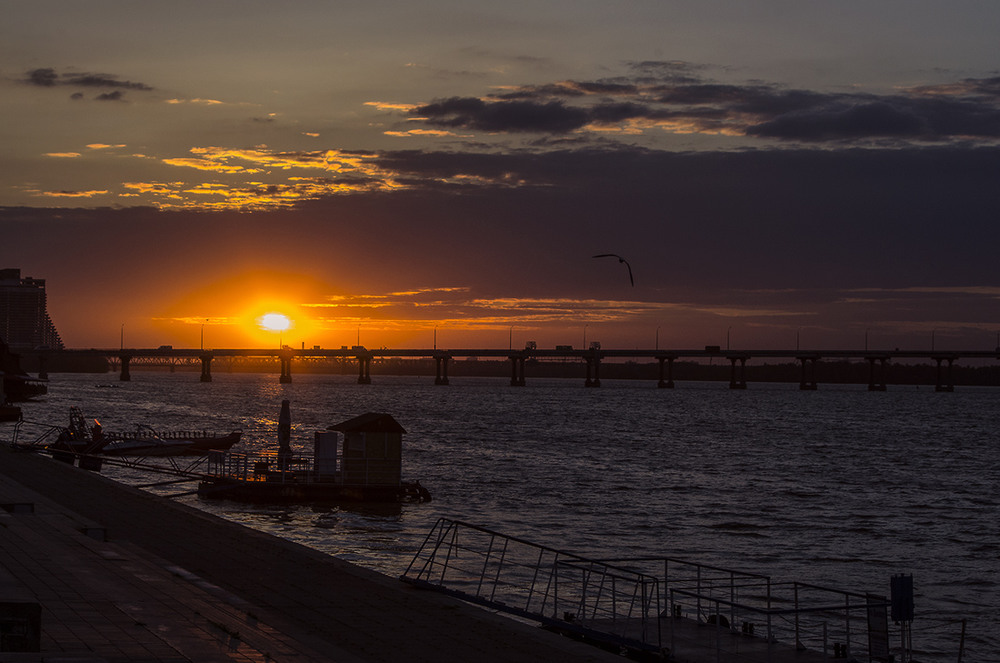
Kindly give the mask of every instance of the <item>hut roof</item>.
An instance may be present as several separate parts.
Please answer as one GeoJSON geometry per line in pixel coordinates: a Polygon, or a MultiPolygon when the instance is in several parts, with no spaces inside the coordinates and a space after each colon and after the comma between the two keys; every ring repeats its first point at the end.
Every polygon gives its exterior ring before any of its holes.
{"type": "Polygon", "coordinates": [[[390,415],[383,413],[366,413],[329,427],[326,429],[345,433],[356,432],[406,433],[405,429],[390,415]]]}

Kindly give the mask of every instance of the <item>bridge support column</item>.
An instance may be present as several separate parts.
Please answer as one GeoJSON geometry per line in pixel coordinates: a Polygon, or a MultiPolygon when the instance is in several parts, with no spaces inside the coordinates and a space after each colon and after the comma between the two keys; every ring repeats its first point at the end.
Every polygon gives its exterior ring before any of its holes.
{"type": "Polygon", "coordinates": [[[887,358],[883,357],[867,357],[870,367],[868,391],[887,391],[886,380],[886,368],[887,358]],[[875,364],[877,360],[880,364],[880,380],[876,382],[875,372],[876,374],[875,364]]]}
{"type": "Polygon", "coordinates": [[[357,358],[359,363],[359,371],[358,384],[370,384],[371,382],[370,372],[371,356],[363,356],[359,355],[357,358]]]}
{"type": "Polygon", "coordinates": [[[585,387],[600,387],[600,358],[596,354],[585,358],[586,364],[586,372],[585,387]],[[593,379],[591,378],[592,368],[593,370],[593,379]]]}
{"type": "Polygon", "coordinates": [[[658,388],[674,388],[674,382],[672,377],[673,363],[676,357],[672,356],[667,356],[665,357],[658,357],[659,365],[659,373],[658,388]],[[666,380],[664,374],[664,373],[665,363],[666,365],[666,380]]]}
{"type": "Polygon", "coordinates": [[[439,356],[435,358],[436,375],[434,385],[449,385],[448,372],[449,356],[439,356]]]}
{"type": "Polygon", "coordinates": [[[283,384],[292,383],[291,367],[292,361],[292,356],[288,354],[279,355],[280,371],[279,383],[283,384]]]}
{"type": "Polygon", "coordinates": [[[47,364],[48,356],[43,353],[38,355],[39,368],[38,375],[39,379],[46,380],[48,379],[47,364]]]}
{"type": "Polygon", "coordinates": [[[127,354],[121,354],[119,357],[121,367],[119,381],[130,381],[131,379],[129,369],[129,364],[132,356],[127,354]]]}
{"type": "Polygon", "coordinates": [[[937,363],[937,378],[935,392],[954,392],[953,373],[952,371],[954,359],[953,357],[933,357],[937,363]],[[942,367],[942,361],[947,361],[947,382],[943,382],[942,367]]]}
{"type": "MultiPolygon", "coordinates": [[[[201,371],[200,382],[212,382],[211,369],[211,362],[214,356],[210,354],[204,354],[200,356],[201,364],[201,371]]],[[[173,362],[170,367],[173,371],[173,362]]]]}
{"type": "Polygon", "coordinates": [[[800,385],[799,390],[818,390],[815,374],[816,366],[818,359],[817,357],[798,357],[797,359],[801,362],[802,366],[800,385]]]}
{"type": "Polygon", "coordinates": [[[511,362],[511,375],[510,386],[525,386],[525,358],[522,356],[510,356],[509,358],[511,362]]]}
{"type": "Polygon", "coordinates": [[[745,375],[745,365],[748,357],[743,357],[729,357],[731,364],[731,372],[730,389],[746,389],[747,385],[745,375]],[[736,365],[738,360],[740,363],[738,374],[736,365]]]}

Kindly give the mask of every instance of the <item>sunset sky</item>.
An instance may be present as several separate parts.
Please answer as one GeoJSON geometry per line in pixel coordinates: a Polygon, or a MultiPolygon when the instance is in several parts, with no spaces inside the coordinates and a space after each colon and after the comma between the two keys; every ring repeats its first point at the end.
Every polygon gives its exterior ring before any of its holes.
{"type": "Polygon", "coordinates": [[[530,339],[544,347],[600,340],[605,348],[694,348],[727,342],[740,348],[860,348],[868,334],[872,348],[961,349],[993,349],[1000,333],[1000,50],[1000,2],[915,0],[812,2],[792,0],[422,2],[232,1],[0,0],[0,265],[47,281],[50,314],[68,347],[149,346],[206,347],[277,347],[280,333],[257,324],[266,313],[282,313],[293,321],[279,342],[307,346],[430,347],[521,347],[530,339]],[[634,287],[624,264],[601,253],[619,253],[632,265],[634,287]]]}

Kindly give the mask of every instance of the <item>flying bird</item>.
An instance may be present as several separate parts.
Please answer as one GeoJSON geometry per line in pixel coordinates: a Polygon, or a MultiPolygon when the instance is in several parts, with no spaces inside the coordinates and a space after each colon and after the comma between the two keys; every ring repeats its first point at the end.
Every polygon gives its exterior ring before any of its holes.
{"type": "Polygon", "coordinates": [[[624,263],[628,270],[629,280],[630,278],[630,283],[634,288],[634,281],[632,271],[630,266],[628,262],[622,257],[616,254],[606,253],[608,254],[600,254],[592,256],[594,258],[613,257],[618,259],[620,263],[624,263]]]}

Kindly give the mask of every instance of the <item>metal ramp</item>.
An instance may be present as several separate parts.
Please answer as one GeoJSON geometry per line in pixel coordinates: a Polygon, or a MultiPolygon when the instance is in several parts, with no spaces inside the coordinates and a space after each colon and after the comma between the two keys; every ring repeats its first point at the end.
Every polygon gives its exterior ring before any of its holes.
{"type": "Polygon", "coordinates": [[[884,596],[843,591],[801,582],[776,582],[767,576],[665,557],[606,560],[589,559],[459,521],[439,519],[401,578],[406,582],[539,623],[545,627],[635,657],[652,657],[686,662],[811,663],[828,660],[889,661],[902,652],[889,645],[899,637],[889,633],[888,602],[884,596]]]}
{"type": "Polygon", "coordinates": [[[621,566],[588,559],[458,521],[439,519],[402,577],[406,582],[455,596],[464,600],[536,622],[565,634],[587,640],[617,652],[662,652],[659,615],[662,611],[658,579],[621,566]]]}

